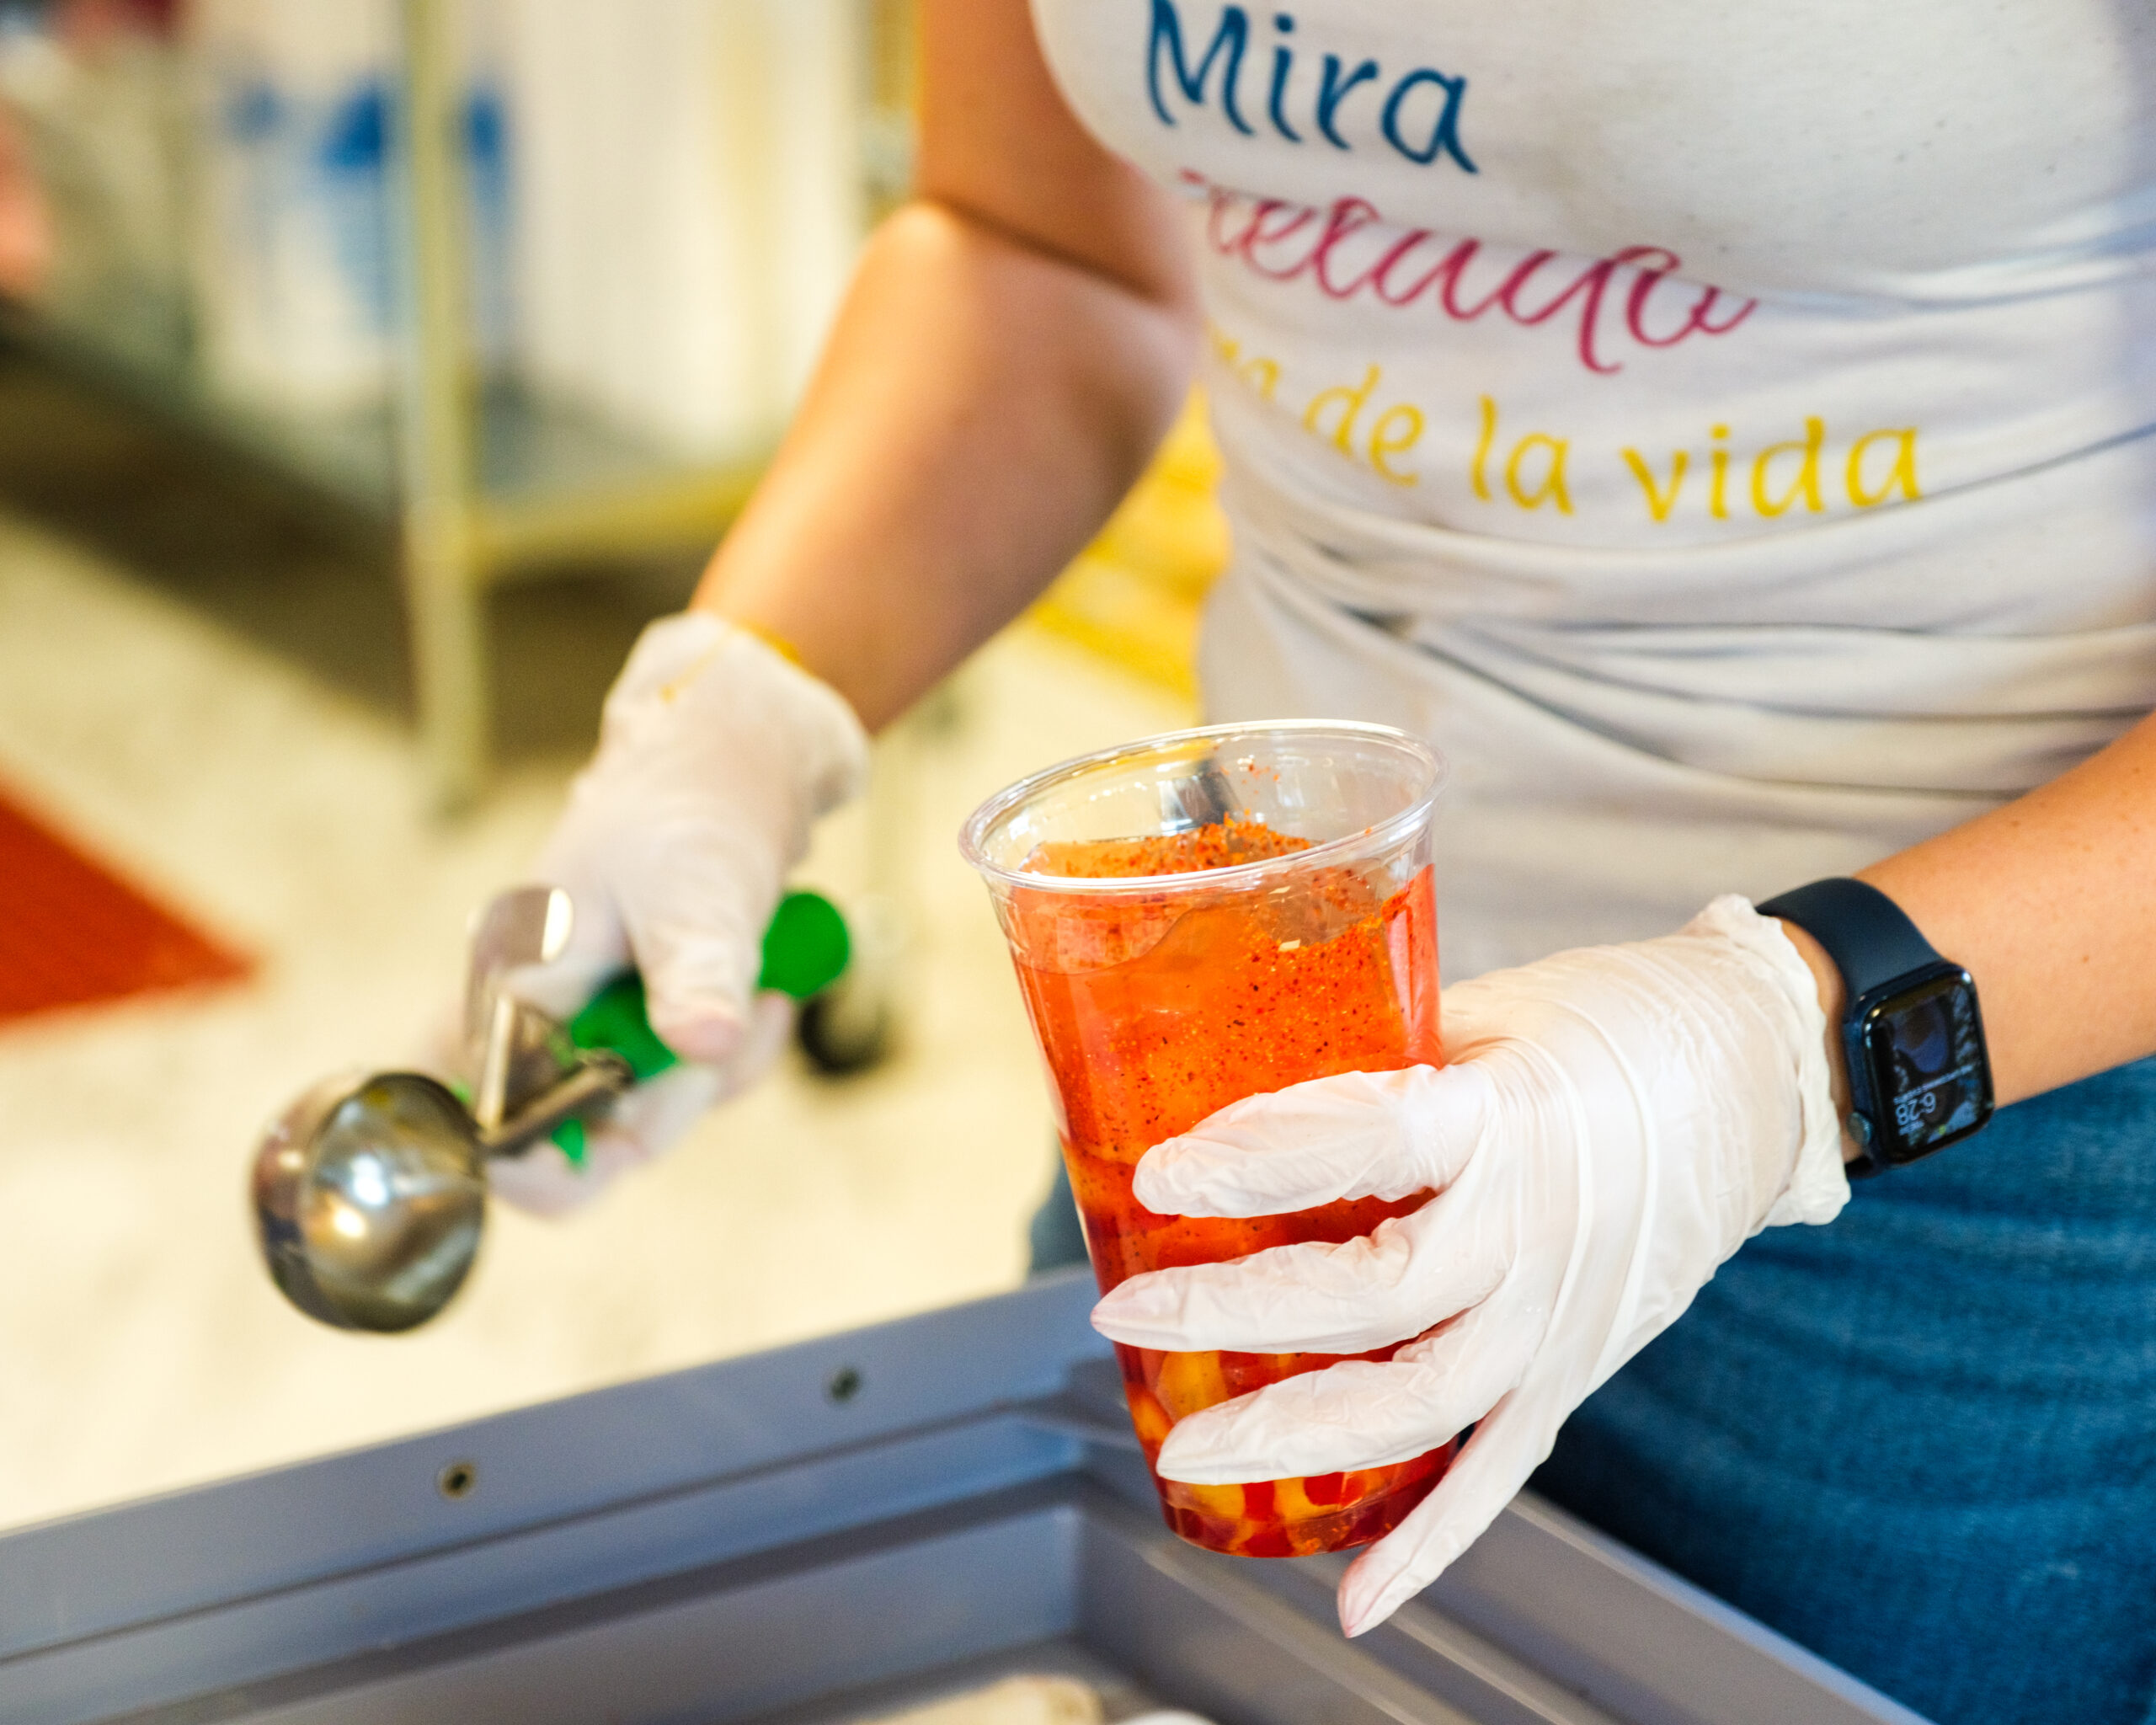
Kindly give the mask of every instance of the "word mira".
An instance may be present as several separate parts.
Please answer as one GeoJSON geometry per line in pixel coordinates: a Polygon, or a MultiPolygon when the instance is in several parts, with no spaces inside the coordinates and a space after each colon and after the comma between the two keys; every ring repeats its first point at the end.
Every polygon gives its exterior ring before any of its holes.
{"type": "MultiPolygon", "coordinates": [[[[1341,128],[1352,104],[1376,113],[1378,136],[1407,160],[1428,166],[1449,158],[1465,173],[1479,172],[1462,143],[1459,125],[1469,80],[1429,67],[1417,67],[1390,81],[1377,60],[1362,57],[1352,64],[1336,53],[1324,53],[1315,78],[1305,70],[1299,80],[1294,37],[1298,21],[1283,11],[1273,15],[1274,41],[1262,119],[1283,139],[1297,146],[1316,137],[1344,152],[1355,147],[1341,128]]],[[[1243,72],[1251,49],[1251,16],[1240,5],[1225,5],[1213,35],[1193,66],[1196,32],[1187,34],[1175,0],[1152,0],[1147,54],[1147,86],[1154,111],[1164,126],[1179,124],[1168,99],[1175,93],[1193,107],[1203,108],[1216,97],[1227,123],[1244,136],[1257,135],[1246,109],[1243,72]]]]}

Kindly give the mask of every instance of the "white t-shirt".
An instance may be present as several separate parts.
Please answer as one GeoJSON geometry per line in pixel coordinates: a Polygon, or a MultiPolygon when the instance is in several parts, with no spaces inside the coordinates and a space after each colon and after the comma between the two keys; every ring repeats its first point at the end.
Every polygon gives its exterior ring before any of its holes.
{"type": "Polygon", "coordinates": [[[1383,718],[1430,736],[1456,768],[1441,839],[1449,974],[1524,960],[1568,943],[1661,932],[1721,889],[1758,895],[1870,861],[2057,775],[2156,704],[2156,8],[2094,1],[1791,0],[1774,8],[1702,0],[1295,0],[1265,8],[1205,0],[1033,0],[1043,45],[1072,105],[1109,145],[1187,199],[1213,332],[1209,383],[1238,553],[1209,612],[1203,668],[1219,716],[1308,713],[1383,718]]]}

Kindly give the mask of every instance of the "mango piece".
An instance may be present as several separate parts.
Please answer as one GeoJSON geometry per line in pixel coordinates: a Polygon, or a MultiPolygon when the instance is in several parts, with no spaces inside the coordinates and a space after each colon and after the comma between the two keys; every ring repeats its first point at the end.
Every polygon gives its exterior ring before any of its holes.
{"type": "Polygon", "coordinates": [[[1298,1478],[1289,1477],[1274,1481],[1276,1512],[1279,1518],[1288,1522],[1297,1522],[1328,1512],[1312,1503],[1303,1489],[1303,1482],[1298,1478]]]}
{"type": "Polygon", "coordinates": [[[1126,1393],[1136,1434],[1149,1454],[1155,1452],[1166,1437],[1172,1423],[1171,1418],[1154,1395],[1139,1385],[1125,1382],[1126,1393]]]}
{"type": "Polygon", "coordinates": [[[1201,1485],[1162,1479],[1159,1483],[1168,1503],[1216,1520],[1236,1520],[1243,1518],[1245,1507],[1244,1489],[1240,1484],[1201,1485]]]}
{"type": "Polygon", "coordinates": [[[1163,1353],[1154,1385],[1155,1392],[1172,1420],[1180,1420],[1197,1412],[1230,1399],[1218,1354],[1212,1352],[1163,1353]]]}

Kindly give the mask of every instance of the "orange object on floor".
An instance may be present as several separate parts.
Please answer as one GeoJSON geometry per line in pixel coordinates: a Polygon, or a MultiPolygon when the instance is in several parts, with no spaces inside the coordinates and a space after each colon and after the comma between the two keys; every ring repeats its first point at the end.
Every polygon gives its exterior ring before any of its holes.
{"type": "Polygon", "coordinates": [[[87,1006],[149,993],[237,980],[251,974],[253,961],[189,925],[136,887],[117,877],[0,793],[0,1023],[56,1009],[87,1006]]]}

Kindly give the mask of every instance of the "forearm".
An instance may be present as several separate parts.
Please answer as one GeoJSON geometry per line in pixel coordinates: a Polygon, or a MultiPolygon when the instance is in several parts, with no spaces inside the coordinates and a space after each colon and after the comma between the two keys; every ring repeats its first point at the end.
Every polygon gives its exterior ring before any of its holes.
{"type": "MultiPolygon", "coordinates": [[[[1908,913],[1934,947],[1969,969],[1977,984],[1999,1103],[2016,1101],[2156,1051],[2156,989],[2147,956],[2156,948],[2156,718],[2150,718],[2077,768],[2013,803],[1860,872],[1908,913]]],[[[1819,979],[1830,1024],[1839,1022],[1840,980],[1814,942],[1796,939],[1819,979]]]]}
{"type": "Polygon", "coordinates": [[[766,479],[713,560],[695,601],[783,639],[846,697],[871,728],[889,721],[1031,601],[1107,518],[1169,425],[1187,388],[1197,349],[1196,316],[1180,294],[1150,292],[1021,241],[949,206],[922,201],[899,211],[873,238],[804,404],[766,479]]]}

